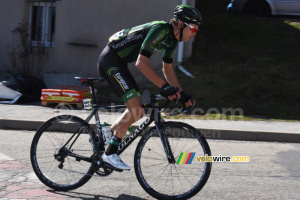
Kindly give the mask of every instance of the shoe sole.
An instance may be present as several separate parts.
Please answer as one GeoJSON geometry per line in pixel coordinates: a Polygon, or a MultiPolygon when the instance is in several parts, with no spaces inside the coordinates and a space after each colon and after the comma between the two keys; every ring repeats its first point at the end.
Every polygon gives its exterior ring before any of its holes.
{"type": "Polygon", "coordinates": [[[123,169],[117,168],[110,164],[102,160],[102,166],[107,168],[112,169],[116,171],[121,172],[125,170],[128,171],[132,170],[130,169],[123,169]]]}

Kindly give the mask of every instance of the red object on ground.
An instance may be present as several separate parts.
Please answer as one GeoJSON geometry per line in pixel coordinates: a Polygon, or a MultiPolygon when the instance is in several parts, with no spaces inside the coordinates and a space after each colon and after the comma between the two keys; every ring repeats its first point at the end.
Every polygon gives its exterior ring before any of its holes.
{"type": "Polygon", "coordinates": [[[82,103],[84,98],[89,98],[92,96],[88,87],[74,86],[58,86],[52,89],[42,89],[41,98],[42,101],[53,102],[59,102],[78,103],[82,103]]]}

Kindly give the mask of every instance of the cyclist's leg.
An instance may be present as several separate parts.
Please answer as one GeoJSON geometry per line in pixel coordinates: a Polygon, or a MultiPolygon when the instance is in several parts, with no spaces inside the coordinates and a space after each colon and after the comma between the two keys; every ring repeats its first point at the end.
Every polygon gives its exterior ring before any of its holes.
{"type": "Polygon", "coordinates": [[[131,168],[125,164],[120,160],[116,154],[117,152],[118,146],[130,125],[134,122],[141,118],[144,114],[136,82],[131,74],[128,69],[127,63],[122,60],[112,51],[107,46],[100,56],[98,64],[98,68],[101,76],[105,79],[114,90],[119,97],[120,97],[127,107],[126,111],[122,115],[112,126],[112,130],[114,131],[114,136],[111,141],[111,143],[103,156],[103,161],[108,163],[118,168],[127,170],[131,168]]]}
{"type": "Polygon", "coordinates": [[[140,119],[144,116],[145,112],[142,106],[141,105],[142,103],[140,97],[137,96],[125,102],[125,104],[127,108],[124,113],[120,116],[112,126],[112,130],[114,130],[114,134],[118,137],[121,138],[123,137],[130,126],[132,124],[140,119]]]}
{"type": "Polygon", "coordinates": [[[126,62],[122,60],[107,46],[103,51],[99,58],[98,67],[100,75],[107,81],[116,94],[120,97],[127,107],[125,111],[115,123],[111,127],[115,134],[113,134],[119,138],[122,138],[131,124],[143,117],[144,113],[144,110],[141,105],[141,101],[138,87],[134,79],[129,70],[126,62]]]}
{"type": "MultiPolygon", "coordinates": [[[[142,106],[142,102],[139,95],[136,96],[128,100],[127,101],[126,98],[121,98],[126,100],[124,102],[127,108],[124,113],[120,116],[112,126],[112,129],[117,137],[123,138],[126,132],[131,125],[135,122],[142,118],[145,114],[144,109],[142,106]]],[[[140,91],[134,79],[127,66],[123,68],[122,68],[125,78],[126,79],[130,80],[131,84],[131,88],[132,86],[136,91],[140,91]]]]}

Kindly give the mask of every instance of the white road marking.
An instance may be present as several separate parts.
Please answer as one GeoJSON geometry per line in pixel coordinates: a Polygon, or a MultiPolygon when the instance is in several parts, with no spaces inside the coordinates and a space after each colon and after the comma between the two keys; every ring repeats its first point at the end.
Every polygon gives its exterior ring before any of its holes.
{"type": "Polygon", "coordinates": [[[0,160],[14,160],[14,159],[8,156],[7,156],[4,154],[0,152],[0,160]]]}

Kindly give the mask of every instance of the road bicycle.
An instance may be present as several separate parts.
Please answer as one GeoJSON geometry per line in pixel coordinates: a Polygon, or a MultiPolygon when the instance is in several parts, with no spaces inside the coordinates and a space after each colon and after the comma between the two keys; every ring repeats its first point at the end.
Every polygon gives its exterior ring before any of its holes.
{"type": "MultiPolygon", "coordinates": [[[[161,114],[162,109],[171,102],[167,100],[164,106],[159,106],[157,102],[163,98],[161,95],[151,95],[151,102],[143,105],[144,109],[150,109],[151,113],[141,125],[127,137],[124,137],[118,149],[117,155],[120,155],[135,139],[140,138],[135,151],[134,160],[134,170],[139,183],[146,192],[153,197],[159,199],[188,199],[195,195],[203,188],[209,177],[212,166],[212,162],[198,162],[196,156],[212,156],[208,143],[202,134],[195,128],[187,124],[179,122],[167,122],[162,119],[161,114]],[[155,126],[151,128],[148,127],[153,121],[155,126]]],[[[64,191],[75,189],[80,187],[86,183],[95,173],[101,177],[109,175],[115,171],[121,172],[122,170],[116,168],[102,161],[101,157],[105,150],[104,138],[103,138],[94,89],[94,82],[99,81],[103,81],[103,79],[76,77],[74,78],[86,84],[90,87],[92,108],[90,115],[84,120],[78,117],[69,115],[61,115],[53,118],[45,122],[37,131],[32,142],[30,156],[33,169],[39,180],[47,186],[55,190],[64,191]],[[94,115],[96,123],[96,133],[93,126],[88,123],[94,115]]]]}

